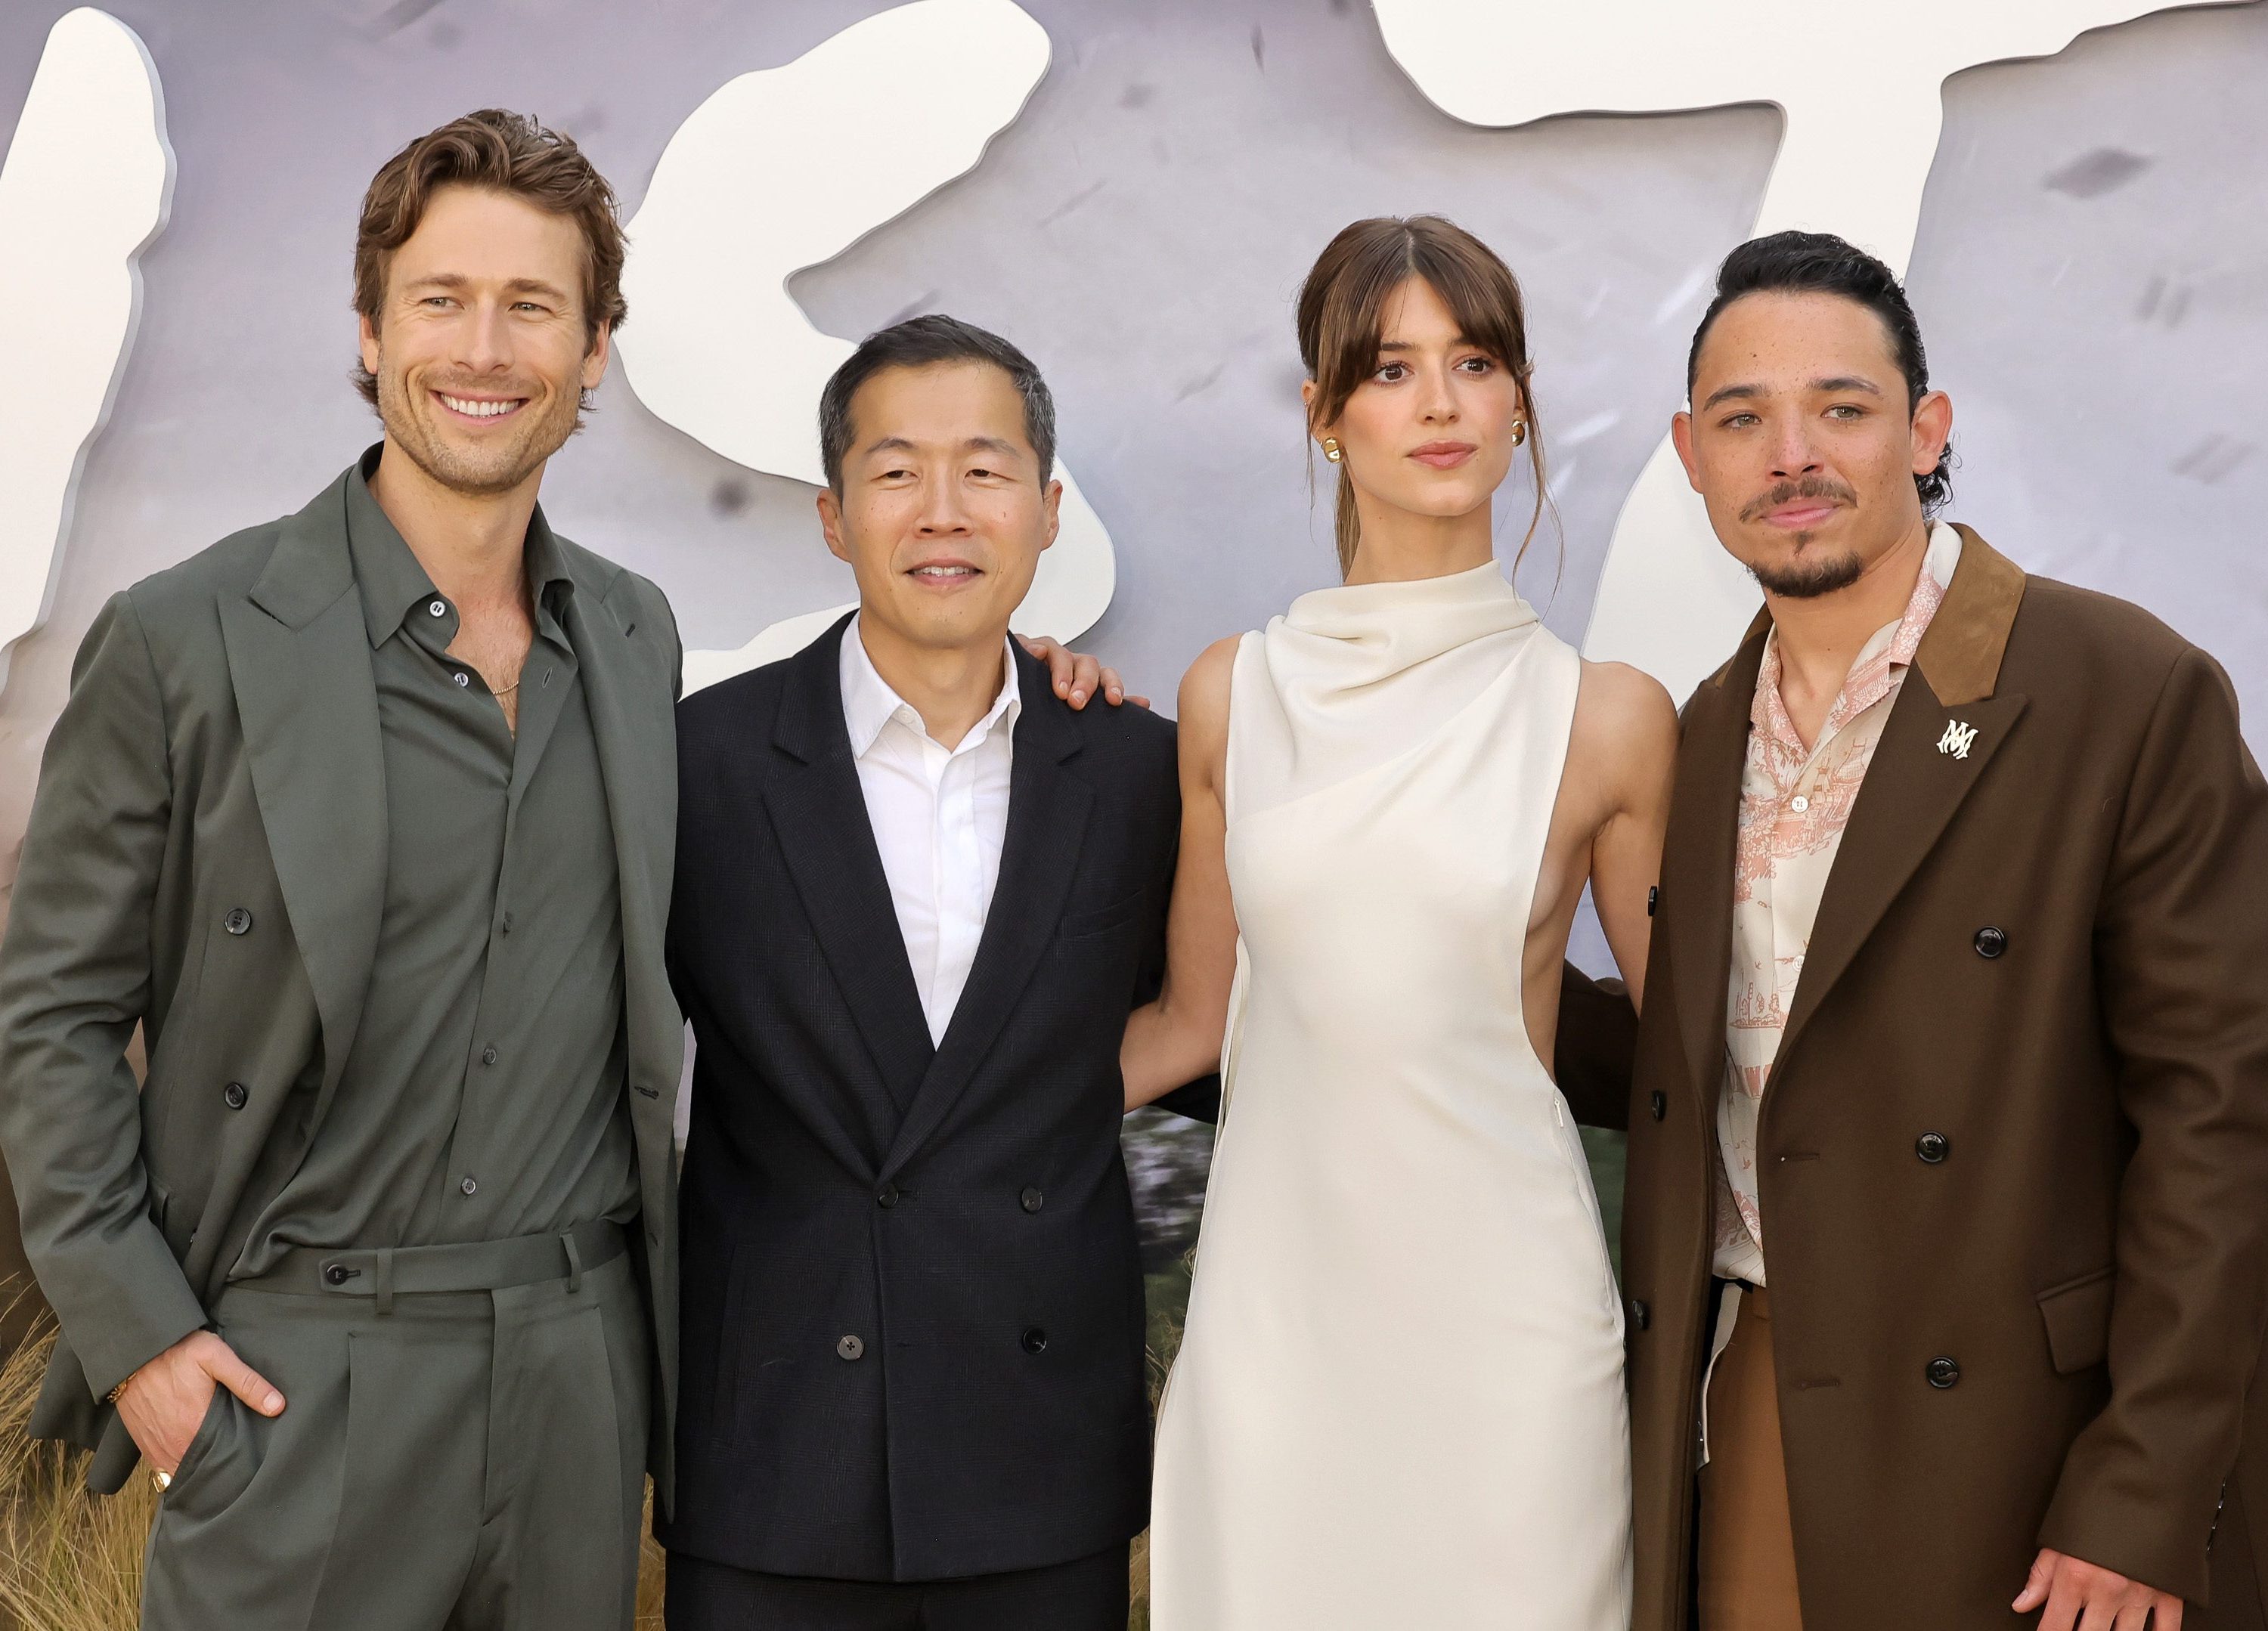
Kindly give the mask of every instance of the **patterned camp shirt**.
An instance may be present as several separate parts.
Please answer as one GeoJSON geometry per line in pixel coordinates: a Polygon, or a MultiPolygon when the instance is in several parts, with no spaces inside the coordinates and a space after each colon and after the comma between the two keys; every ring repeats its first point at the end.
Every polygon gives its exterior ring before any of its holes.
{"type": "Polygon", "coordinates": [[[1800,981],[1821,900],[1871,760],[1916,651],[1953,578],[1962,545],[1952,526],[1933,529],[1922,570],[1902,618],[1879,629],[1857,657],[1813,746],[1807,749],[1791,721],[1779,689],[1782,669],[1776,633],[1768,636],[1755,691],[1738,824],[1727,1031],[1727,1069],[1717,1113],[1721,1180],[1717,1186],[1715,1272],[1720,1278],[1766,1285],[1756,1147],[1762,1099],[1800,981]]]}

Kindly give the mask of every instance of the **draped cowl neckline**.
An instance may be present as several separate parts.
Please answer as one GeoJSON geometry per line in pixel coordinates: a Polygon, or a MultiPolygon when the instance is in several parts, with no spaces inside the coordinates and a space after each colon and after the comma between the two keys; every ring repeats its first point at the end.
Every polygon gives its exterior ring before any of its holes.
{"type": "Polygon", "coordinates": [[[1382,682],[1411,668],[1484,641],[1515,634],[1538,624],[1538,616],[1506,580],[1498,563],[1493,560],[1468,570],[1436,577],[1341,585],[1300,595],[1270,632],[1271,646],[1279,628],[1306,659],[1332,667],[1342,684],[1350,687],[1382,682]]]}
{"type": "Polygon", "coordinates": [[[1436,577],[1336,586],[1303,594],[1265,629],[1248,637],[1238,661],[1264,665],[1266,684],[1237,687],[1232,722],[1231,819],[1256,812],[1371,768],[1431,735],[1502,676],[1543,629],[1540,619],[1492,561],[1468,570],[1436,577]]]}

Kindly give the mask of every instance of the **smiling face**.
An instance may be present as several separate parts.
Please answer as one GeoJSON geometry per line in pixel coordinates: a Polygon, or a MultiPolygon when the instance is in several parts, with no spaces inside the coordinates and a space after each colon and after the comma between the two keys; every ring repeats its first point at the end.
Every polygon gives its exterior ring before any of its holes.
{"type": "Polygon", "coordinates": [[[510,491],[534,476],[578,425],[581,392],[596,387],[605,371],[609,339],[603,326],[593,335],[582,308],[585,248],[576,222],[510,195],[464,186],[447,186],[433,194],[414,233],[392,254],[380,320],[361,322],[363,365],[378,379],[378,408],[389,441],[438,484],[466,495],[490,496],[510,491]]]}
{"type": "Polygon", "coordinates": [[[1519,385],[1502,362],[1462,332],[1455,316],[1428,282],[1414,276],[1404,280],[1384,304],[1375,370],[1353,390],[1335,422],[1315,426],[1316,434],[1336,438],[1349,478],[1367,504],[1434,518],[1459,517],[1486,508],[1508,474],[1515,449],[1513,425],[1524,413],[1519,385]]]}
{"type": "Polygon", "coordinates": [[[1924,525],[1915,477],[1934,470],[1951,430],[1950,402],[1933,391],[1912,407],[1883,321],[1860,303],[1832,294],[1767,292],[1746,295],[1724,308],[1705,338],[1696,360],[1692,411],[1677,416],[1672,435],[1720,542],[1774,595],[1807,599],[1849,586],[1924,525]]]}
{"type": "Polygon", "coordinates": [[[850,401],[850,442],[843,462],[840,492],[822,490],[817,502],[829,550],[851,566],[860,592],[862,626],[917,649],[939,650],[999,645],[1035,574],[1041,554],[1056,538],[1061,482],[1044,479],[1027,432],[1023,399],[1006,371],[985,361],[885,368],[860,384],[850,401]]]}

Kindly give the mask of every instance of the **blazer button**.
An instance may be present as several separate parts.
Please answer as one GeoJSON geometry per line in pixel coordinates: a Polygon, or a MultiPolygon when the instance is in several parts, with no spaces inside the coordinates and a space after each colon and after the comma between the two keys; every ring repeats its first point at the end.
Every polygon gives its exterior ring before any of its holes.
{"type": "Polygon", "coordinates": [[[1956,1360],[1948,1356],[1940,1356],[1930,1361],[1926,1370],[1926,1379],[1932,1387],[1941,1390],[1952,1388],[1961,1378],[1961,1367],[1956,1360]]]}
{"type": "Polygon", "coordinates": [[[1648,1304],[1641,1299],[1632,1298],[1627,1300],[1631,1325],[1638,1331],[1645,1331],[1650,1326],[1650,1310],[1648,1304]]]}
{"type": "Polygon", "coordinates": [[[884,1183],[876,1193],[876,1201],[884,1209],[895,1208],[900,1198],[900,1192],[893,1183],[884,1183]]]}
{"type": "Polygon", "coordinates": [[[253,927],[253,915],[247,910],[239,907],[228,911],[223,919],[223,927],[227,933],[232,936],[243,936],[253,927]]]}
{"type": "Polygon", "coordinates": [[[862,1339],[855,1334],[845,1334],[840,1338],[835,1348],[839,1357],[847,1362],[854,1362],[862,1358],[865,1348],[862,1339]]]}
{"type": "Polygon", "coordinates": [[[1046,1349],[1049,1340],[1047,1332],[1042,1328],[1035,1326],[1026,1329],[1021,1335],[1020,1341],[1023,1348],[1027,1354],[1039,1355],[1046,1349]]]}
{"type": "Polygon", "coordinates": [[[1649,1106],[1652,1118],[1658,1122],[1665,1120],[1667,1103],[1665,1095],[1660,1091],[1655,1091],[1651,1094],[1649,1106]]]}
{"type": "Polygon", "coordinates": [[[1973,939],[1973,946],[1978,955],[1988,959],[1999,959],[2007,948],[2008,937],[2006,932],[1998,927],[1987,926],[1977,930],[1973,939]]]}
{"type": "Polygon", "coordinates": [[[1044,1202],[1043,1192],[1035,1187],[1027,1187],[1020,1192],[1020,1201],[1022,1209],[1028,1214],[1037,1214],[1042,1209],[1044,1202]]]}
{"type": "Polygon", "coordinates": [[[248,1091],[241,1083],[231,1082],[224,1089],[223,1097],[225,1104],[232,1111],[241,1111],[248,1101],[248,1091]]]}
{"type": "Polygon", "coordinates": [[[1943,1164],[1949,1153],[1949,1140],[1940,1133],[1931,1131],[1921,1135],[1916,1141],[1915,1150],[1918,1157],[1923,1163],[1930,1164],[1943,1164]]]}

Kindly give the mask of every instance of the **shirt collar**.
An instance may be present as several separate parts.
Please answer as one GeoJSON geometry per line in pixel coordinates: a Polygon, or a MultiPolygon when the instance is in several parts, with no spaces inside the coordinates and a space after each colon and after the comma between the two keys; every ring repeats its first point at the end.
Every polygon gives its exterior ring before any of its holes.
{"type": "MultiPolygon", "coordinates": [[[[385,448],[383,442],[365,451],[349,477],[346,497],[349,549],[372,648],[376,649],[398,632],[412,609],[440,599],[431,579],[368,488],[385,448]]],[[[573,589],[562,551],[539,506],[533,511],[523,546],[525,571],[534,587],[538,628],[558,638],[556,619],[563,597],[573,589]]]]}
{"type": "MultiPolygon", "coordinates": [[[[854,758],[864,758],[893,720],[903,724],[917,737],[927,738],[926,728],[917,710],[901,698],[880,674],[863,644],[859,618],[855,615],[842,635],[839,666],[846,724],[854,758]]],[[[970,749],[986,738],[997,725],[1012,729],[1020,712],[1020,685],[1012,653],[1003,643],[1003,684],[990,709],[963,738],[955,752],[970,749]]]]}
{"type": "MultiPolygon", "coordinates": [[[[1815,750],[1888,694],[1895,677],[1910,665],[1951,584],[1961,558],[1962,541],[1954,526],[1934,524],[1916,586],[1901,617],[1878,629],[1857,656],[1814,746],[1815,750]]],[[[1751,724],[1755,730],[1800,751],[1801,742],[1785,708],[1780,690],[1781,664],[1775,629],[1768,635],[1751,709],[1751,724]]]]}

